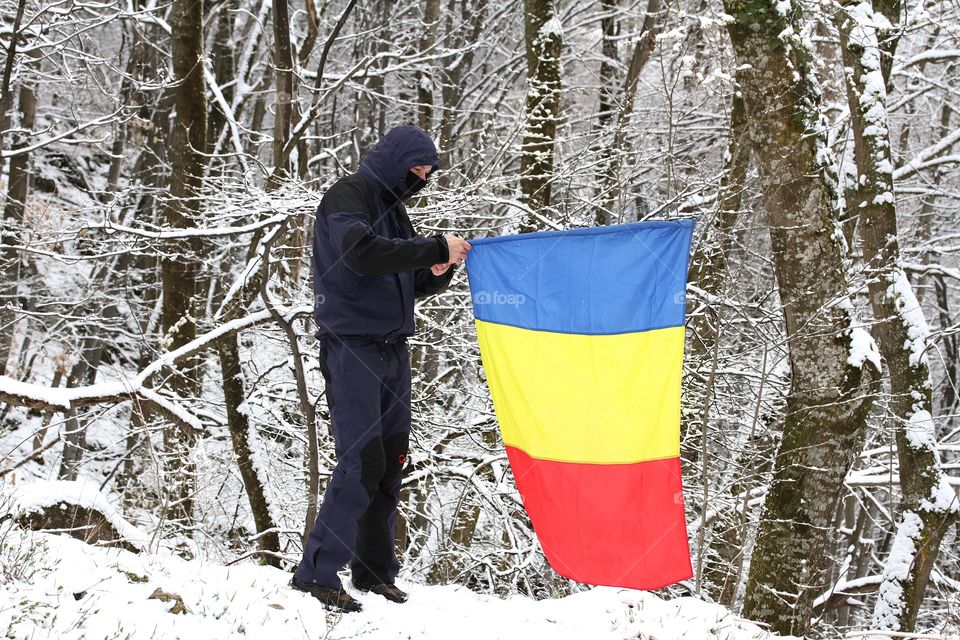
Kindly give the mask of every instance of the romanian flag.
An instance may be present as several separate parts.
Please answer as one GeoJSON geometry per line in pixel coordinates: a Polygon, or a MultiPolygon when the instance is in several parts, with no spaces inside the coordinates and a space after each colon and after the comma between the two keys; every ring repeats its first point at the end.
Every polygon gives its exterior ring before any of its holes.
{"type": "Polygon", "coordinates": [[[679,410],[684,331],[685,284],[693,220],[650,222],[472,240],[467,266],[482,360],[508,456],[525,506],[549,563],[561,575],[585,583],[652,590],[692,576],[684,516],[679,451],[679,410]]]}

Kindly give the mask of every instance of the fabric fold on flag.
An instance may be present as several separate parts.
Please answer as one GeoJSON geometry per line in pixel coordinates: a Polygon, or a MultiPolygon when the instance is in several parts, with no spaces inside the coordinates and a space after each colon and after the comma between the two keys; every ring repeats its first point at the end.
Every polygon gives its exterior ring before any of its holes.
{"type": "Polygon", "coordinates": [[[694,223],[690,220],[648,222],[473,240],[467,266],[482,361],[507,452],[524,505],[549,563],[559,574],[584,583],[654,590],[692,576],[685,524],[679,454],[679,419],[687,262],[694,223]]]}

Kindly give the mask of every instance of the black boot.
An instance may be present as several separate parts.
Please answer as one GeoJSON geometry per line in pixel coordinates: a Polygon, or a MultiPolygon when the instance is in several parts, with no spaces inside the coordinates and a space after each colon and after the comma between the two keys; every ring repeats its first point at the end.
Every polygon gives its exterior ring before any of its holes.
{"type": "Polygon", "coordinates": [[[372,584],[366,583],[362,582],[354,582],[354,587],[362,592],[371,592],[381,596],[392,602],[404,604],[408,599],[408,594],[397,587],[393,584],[384,584],[386,583],[372,584]]]}
{"type": "Polygon", "coordinates": [[[290,582],[290,586],[295,589],[309,594],[321,602],[328,610],[338,610],[346,612],[357,612],[362,610],[362,605],[356,600],[341,588],[333,588],[303,581],[293,577],[290,582]]]}

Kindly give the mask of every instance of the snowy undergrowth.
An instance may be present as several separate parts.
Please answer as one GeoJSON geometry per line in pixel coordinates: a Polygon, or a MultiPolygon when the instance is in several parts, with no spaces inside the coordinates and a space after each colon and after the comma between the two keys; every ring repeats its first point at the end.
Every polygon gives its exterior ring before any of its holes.
{"type": "Polygon", "coordinates": [[[734,616],[724,608],[689,597],[667,601],[647,592],[600,587],[560,599],[536,601],[518,596],[505,599],[474,593],[460,586],[429,586],[400,582],[411,594],[410,602],[399,606],[373,595],[351,592],[363,602],[364,612],[346,615],[325,612],[314,600],[288,587],[289,573],[253,564],[226,566],[184,560],[172,555],[135,554],[121,550],[90,546],[69,537],[26,532],[14,527],[12,532],[42,551],[44,569],[28,579],[0,584],[0,629],[7,629],[7,638],[107,639],[112,638],[279,638],[476,639],[513,638],[628,638],[745,640],[776,637],[734,616]],[[178,595],[186,612],[172,613],[179,604],[174,597],[178,595]],[[151,596],[159,590],[168,596],[166,601],[151,596]]]}

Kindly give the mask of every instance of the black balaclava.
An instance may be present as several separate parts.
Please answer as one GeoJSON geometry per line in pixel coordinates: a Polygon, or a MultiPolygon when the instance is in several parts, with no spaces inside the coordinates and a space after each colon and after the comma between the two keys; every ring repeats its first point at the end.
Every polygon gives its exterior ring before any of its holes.
{"type": "Polygon", "coordinates": [[[392,129],[366,153],[361,163],[360,172],[372,180],[387,199],[394,201],[406,201],[421,190],[428,183],[409,170],[415,166],[431,166],[433,171],[439,168],[440,162],[435,144],[426,132],[412,125],[402,125],[392,129]]]}

